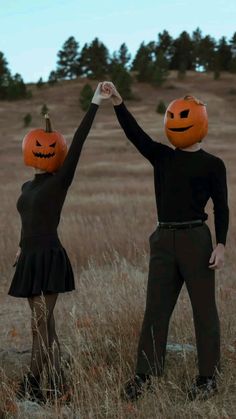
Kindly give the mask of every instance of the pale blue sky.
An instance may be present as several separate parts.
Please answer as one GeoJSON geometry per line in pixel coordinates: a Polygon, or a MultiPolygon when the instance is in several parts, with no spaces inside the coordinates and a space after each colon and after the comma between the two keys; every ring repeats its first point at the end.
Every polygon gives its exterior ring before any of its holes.
{"type": "Polygon", "coordinates": [[[185,29],[190,33],[199,26],[202,30],[203,35],[209,34],[217,39],[224,35],[229,39],[236,30],[236,0],[115,0],[63,0],[0,0],[0,50],[6,55],[12,73],[20,72],[26,82],[38,80],[41,75],[46,80],[51,70],[55,69],[57,59],[56,54],[64,42],[69,36],[73,35],[82,47],[85,42],[90,42],[97,36],[112,51],[117,50],[124,41],[133,55],[142,41],[157,40],[157,34],[166,28],[174,38],[185,29]]]}

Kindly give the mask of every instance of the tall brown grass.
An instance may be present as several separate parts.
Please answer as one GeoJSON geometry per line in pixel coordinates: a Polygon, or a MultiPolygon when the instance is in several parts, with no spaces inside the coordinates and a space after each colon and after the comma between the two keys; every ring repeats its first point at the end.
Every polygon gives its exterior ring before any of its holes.
{"type": "MultiPolygon", "coordinates": [[[[76,118],[76,86],[81,87],[77,81],[36,93],[31,101],[22,102],[22,107],[7,103],[3,109],[0,150],[2,155],[0,178],[1,193],[0,220],[1,231],[0,242],[1,267],[0,300],[1,341],[0,350],[10,350],[1,365],[0,408],[9,417],[82,418],[139,419],[198,418],[236,418],[235,368],[236,356],[235,294],[235,247],[236,237],[233,229],[236,217],[235,162],[236,156],[232,151],[235,144],[235,98],[231,94],[229,107],[227,92],[232,80],[223,79],[217,91],[213,80],[190,76],[181,85],[172,78],[171,83],[176,83],[175,97],[190,91],[208,102],[210,117],[210,134],[204,146],[207,150],[222,157],[227,165],[228,173],[231,216],[225,267],[217,273],[216,294],[221,325],[222,353],[222,371],[219,383],[219,394],[206,402],[187,402],[186,397],[186,386],[197,373],[196,352],[167,352],[165,373],[163,377],[155,381],[155,391],[134,404],[123,402],[120,397],[120,391],[124,382],[133,374],[138,340],[144,311],[149,252],[148,237],[156,226],[156,214],[151,166],[133,149],[119,129],[112,111],[107,104],[100,110],[83,152],[79,166],[64,207],[59,231],[62,242],[68,253],[73,266],[76,280],[76,292],[60,295],[56,310],[57,327],[63,350],[66,375],[73,392],[71,404],[64,408],[59,401],[53,406],[46,405],[37,412],[23,410],[21,405],[15,404],[14,391],[16,380],[21,378],[26,366],[19,357],[19,368],[13,369],[10,358],[12,349],[23,350],[30,348],[30,311],[25,300],[6,296],[13,272],[12,264],[18,243],[19,233],[19,220],[15,205],[21,183],[32,176],[30,170],[23,167],[21,160],[20,141],[24,133],[18,120],[29,108],[36,109],[45,97],[61,130],[67,133],[70,138],[75,127],[75,121],[82,117],[81,113],[76,118]],[[61,94],[70,96],[70,104],[57,101],[61,94]],[[12,128],[9,132],[9,108],[12,112],[12,128]],[[61,113],[68,116],[62,120],[58,117],[61,113]]],[[[174,92],[167,89],[156,91],[144,85],[134,85],[140,97],[148,92],[147,100],[128,104],[142,126],[156,138],[162,131],[162,118],[155,114],[156,98],[161,96],[167,101],[172,98],[174,92]]],[[[191,305],[184,285],[171,320],[168,339],[170,343],[189,343],[195,345],[195,340],[191,305]]],[[[210,226],[214,237],[212,206],[209,202],[207,209],[210,226]]]]}

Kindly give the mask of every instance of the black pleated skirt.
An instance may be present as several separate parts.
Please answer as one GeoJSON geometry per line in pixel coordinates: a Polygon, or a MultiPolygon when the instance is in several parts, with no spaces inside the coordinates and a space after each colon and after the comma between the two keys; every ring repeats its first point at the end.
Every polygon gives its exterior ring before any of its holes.
{"type": "Polygon", "coordinates": [[[68,256],[57,235],[37,236],[33,236],[22,239],[21,253],[17,263],[16,268],[8,294],[17,297],[30,297],[43,294],[52,293],[62,293],[74,290],[75,288],[73,271],[68,256]]]}

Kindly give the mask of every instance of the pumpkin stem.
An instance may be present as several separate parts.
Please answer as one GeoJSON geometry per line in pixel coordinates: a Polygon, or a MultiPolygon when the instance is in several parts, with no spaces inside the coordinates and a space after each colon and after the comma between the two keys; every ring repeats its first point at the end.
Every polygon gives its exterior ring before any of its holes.
{"type": "Polygon", "coordinates": [[[47,113],[43,116],[45,117],[46,127],[45,131],[49,133],[52,132],[53,132],[51,122],[49,116],[49,114],[47,113]]]}

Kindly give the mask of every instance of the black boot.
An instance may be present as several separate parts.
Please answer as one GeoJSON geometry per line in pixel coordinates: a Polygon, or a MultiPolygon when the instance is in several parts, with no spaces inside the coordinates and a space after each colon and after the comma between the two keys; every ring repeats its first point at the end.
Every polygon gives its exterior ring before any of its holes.
{"type": "Polygon", "coordinates": [[[30,372],[24,376],[23,380],[20,384],[18,389],[16,395],[19,400],[25,399],[25,398],[29,400],[40,404],[45,403],[45,399],[42,392],[40,388],[40,378],[36,379],[32,373],[30,372]]]}
{"type": "Polygon", "coordinates": [[[194,401],[197,397],[197,399],[202,400],[206,400],[216,394],[218,390],[217,387],[216,379],[214,376],[210,377],[207,377],[198,375],[192,385],[188,390],[188,393],[187,393],[189,400],[194,401]]]}
{"type": "Polygon", "coordinates": [[[135,376],[126,383],[122,391],[121,396],[124,400],[129,401],[135,401],[139,398],[144,394],[145,390],[149,390],[151,387],[151,380],[149,376],[144,374],[136,374],[135,376]]]}

